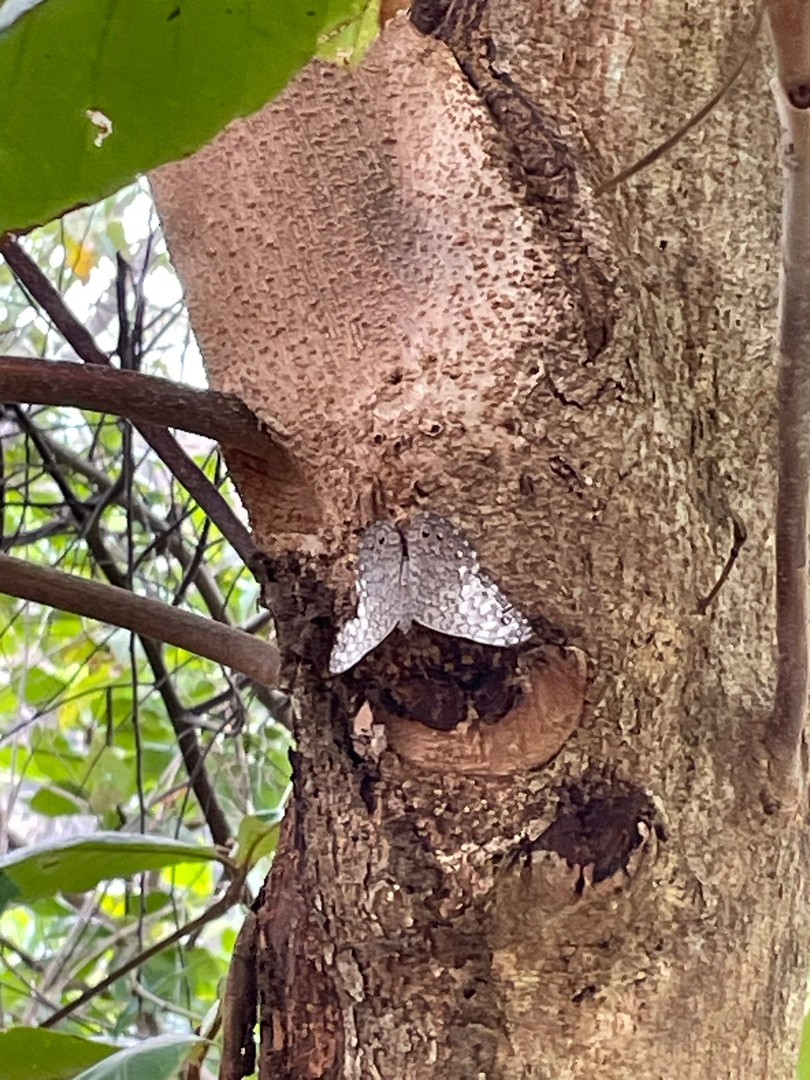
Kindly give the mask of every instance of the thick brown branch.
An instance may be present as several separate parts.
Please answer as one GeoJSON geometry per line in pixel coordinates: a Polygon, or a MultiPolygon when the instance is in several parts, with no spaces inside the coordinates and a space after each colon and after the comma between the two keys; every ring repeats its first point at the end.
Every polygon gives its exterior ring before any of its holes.
{"type": "Polygon", "coordinates": [[[271,686],[277,681],[279,670],[279,654],[275,647],[243,631],[170,606],[160,601],[135,595],[126,590],[35,565],[0,553],[0,590],[10,595],[119,626],[156,640],[170,643],[232,668],[271,686]]]}
{"type": "MultiPolygon", "coordinates": [[[[778,484],[776,532],[776,583],[777,683],[774,707],[765,735],[773,782],[778,789],[795,791],[798,775],[799,751],[805,723],[808,680],[807,624],[808,482],[810,475],[810,448],[807,434],[810,429],[810,111],[791,105],[786,87],[775,81],[774,87],[784,138],[785,183],[783,200],[782,269],[780,284],[778,342],[779,356],[778,398],[779,420],[778,484]]],[[[797,29],[786,16],[799,10],[795,5],[780,4],[773,9],[774,31],[780,71],[789,70],[797,77],[795,45],[785,37],[786,28],[797,29]]],[[[807,42],[806,4],[803,8],[803,39],[807,42]]],[[[810,61],[806,43],[800,58],[805,65],[810,61]]],[[[810,85],[810,66],[804,68],[810,85]]]]}
{"type": "Polygon", "coordinates": [[[288,471],[291,466],[287,452],[280,447],[266,427],[238,397],[209,390],[198,389],[151,375],[96,364],[85,366],[66,361],[50,361],[2,355],[0,359],[0,402],[69,406],[125,417],[136,423],[148,423],[171,427],[209,437],[227,448],[237,449],[268,462],[271,471],[288,471]]]}

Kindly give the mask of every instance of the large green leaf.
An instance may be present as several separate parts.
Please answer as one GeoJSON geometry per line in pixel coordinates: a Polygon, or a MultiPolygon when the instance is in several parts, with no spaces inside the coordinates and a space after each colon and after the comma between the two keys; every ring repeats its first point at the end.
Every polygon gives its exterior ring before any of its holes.
{"type": "Polygon", "coordinates": [[[214,849],[156,837],[123,834],[112,832],[70,839],[55,843],[22,849],[0,858],[0,912],[11,903],[28,903],[59,892],[84,892],[106,879],[130,877],[137,873],[193,861],[218,859],[219,855],[214,849]]]}
{"type": "Polygon", "coordinates": [[[45,0],[0,35],[0,231],[43,223],[73,205],[96,201],[150,168],[193,152],[236,116],[250,114],[275,95],[337,27],[364,18],[368,0],[100,0],[45,0]]]}
{"type": "Polygon", "coordinates": [[[171,1035],[167,1034],[148,1039],[118,1052],[79,1074],[74,1080],[167,1080],[176,1076],[178,1068],[187,1057],[193,1046],[201,1041],[196,1035],[171,1035]]]}
{"type": "Polygon", "coordinates": [[[82,1038],[77,1036],[35,1027],[16,1027],[0,1033],[0,1074],[4,1080],[71,1080],[81,1072],[114,1053],[117,1047],[82,1038]]]}

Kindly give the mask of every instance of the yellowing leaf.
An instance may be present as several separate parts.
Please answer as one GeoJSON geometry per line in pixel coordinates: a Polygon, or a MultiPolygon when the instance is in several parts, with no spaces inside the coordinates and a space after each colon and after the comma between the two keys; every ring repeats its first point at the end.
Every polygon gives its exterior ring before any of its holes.
{"type": "Polygon", "coordinates": [[[97,265],[98,257],[95,249],[92,244],[76,240],[71,237],[67,237],[64,242],[66,259],[66,263],[70,270],[82,281],[86,283],[92,269],[97,265]]]}

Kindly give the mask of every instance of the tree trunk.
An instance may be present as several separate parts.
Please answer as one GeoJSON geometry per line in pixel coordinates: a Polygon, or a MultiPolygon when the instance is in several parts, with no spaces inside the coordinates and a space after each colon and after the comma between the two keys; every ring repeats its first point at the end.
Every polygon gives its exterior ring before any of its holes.
{"type": "Polygon", "coordinates": [[[803,820],[763,798],[765,761],[759,735],[773,699],[774,322],[778,258],[777,124],[759,54],[701,127],[610,195],[594,187],[664,139],[724,81],[754,23],[753,5],[535,3],[515,0],[428,0],[392,22],[358,71],[312,65],[272,107],[234,126],[196,157],[157,174],[156,191],[212,379],[282,431],[306,481],[294,492],[229,456],[273,577],[272,603],[298,714],[292,805],[259,920],[260,1078],[426,1078],[789,1078],[793,1073],[807,967],[803,820]],[[378,517],[408,518],[428,507],[463,527],[492,577],[534,623],[530,645],[497,650],[419,629],[395,633],[344,677],[326,673],[335,628],[352,614],[356,531],[378,517]]]}

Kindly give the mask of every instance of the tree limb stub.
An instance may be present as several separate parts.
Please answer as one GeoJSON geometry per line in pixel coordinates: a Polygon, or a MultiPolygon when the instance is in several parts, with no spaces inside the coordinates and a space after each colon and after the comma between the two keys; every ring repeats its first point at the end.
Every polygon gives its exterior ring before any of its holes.
{"type": "Polygon", "coordinates": [[[776,515],[776,630],[778,654],[776,696],[765,739],[772,779],[777,791],[793,792],[803,779],[799,774],[799,752],[805,723],[808,681],[807,629],[808,485],[810,478],[810,446],[806,435],[810,424],[810,110],[810,95],[797,92],[797,87],[810,88],[810,53],[808,49],[808,16],[804,5],[776,3],[770,12],[781,80],[774,80],[773,88],[783,132],[785,178],[782,223],[782,253],[777,340],[779,355],[778,390],[779,419],[777,508],[776,515]],[[803,101],[805,107],[796,107],[795,101],[803,101]],[[801,21],[803,33],[796,34],[801,21]]]}
{"type": "Polygon", "coordinates": [[[275,647],[242,631],[175,608],[156,600],[135,595],[125,590],[54,570],[32,565],[26,561],[0,554],[0,589],[9,595],[80,615],[101,620],[151,638],[175,645],[237,670],[269,686],[276,684],[279,672],[279,654],[275,647]]]}
{"type": "Polygon", "coordinates": [[[240,450],[268,462],[272,472],[289,470],[290,466],[288,455],[258,417],[235,395],[183,385],[167,379],[134,371],[96,365],[84,366],[68,361],[55,361],[1,355],[0,360],[0,400],[7,402],[68,406],[121,416],[138,423],[152,423],[212,438],[223,446],[240,450]]]}

